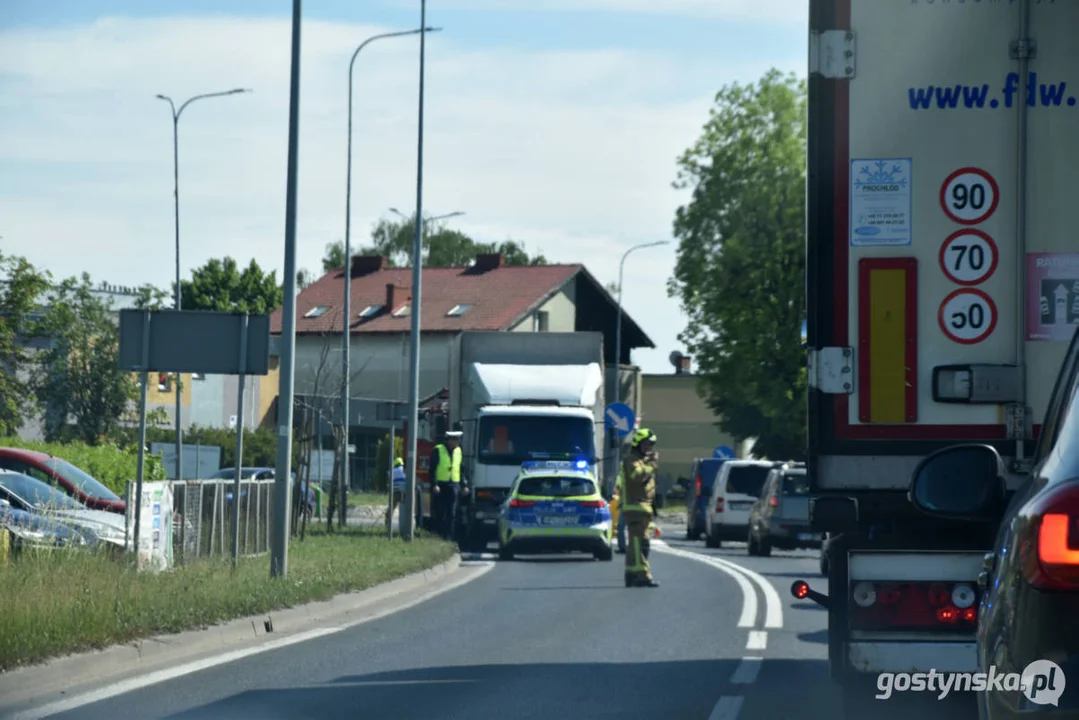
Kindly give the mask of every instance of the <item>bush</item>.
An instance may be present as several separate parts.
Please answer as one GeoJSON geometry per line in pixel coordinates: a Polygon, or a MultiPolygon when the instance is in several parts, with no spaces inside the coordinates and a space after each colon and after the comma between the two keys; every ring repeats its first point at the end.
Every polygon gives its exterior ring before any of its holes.
{"type": "MultiPolygon", "coordinates": [[[[200,445],[206,447],[221,447],[221,467],[233,467],[235,462],[235,449],[236,431],[225,428],[204,427],[193,425],[183,433],[183,444],[188,445],[200,445]]],[[[272,428],[260,428],[254,431],[244,430],[243,464],[247,467],[276,467],[277,437],[272,428]]],[[[147,427],[147,444],[163,442],[171,444],[175,443],[175,430],[164,428],[151,428],[147,427]]],[[[124,428],[113,436],[120,444],[133,444],[137,442],[137,428],[124,428]]],[[[299,456],[299,442],[294,442],[293,452],[294,464],[299,456]]]]}
{"type": "MultiPolygon", "coordinates": [[[[125,449],[112,444],[90,446],[80,442],[64,444],[33,441],[24,441],[16,437],[0,438],[0,446],[20,448],[47,453],[67,461],[91,475],[122,497],[125,493],[128,480],[134,481],[137,476],[137,448],[125,449]]],[[[149,480],[166,480],[166,474],[160,458],[147,454],[145,458],[144,479],[149,480]]]]}

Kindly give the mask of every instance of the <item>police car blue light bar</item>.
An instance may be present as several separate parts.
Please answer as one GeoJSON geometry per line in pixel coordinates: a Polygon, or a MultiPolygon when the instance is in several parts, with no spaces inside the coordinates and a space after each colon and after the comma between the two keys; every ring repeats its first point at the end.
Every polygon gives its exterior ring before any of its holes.
{"type": "Polygon", "coordinates": [[[522,470],[586,470],[590,467],[588,461],[583,459],[573,461],[567,460],[536,460],[526,461],[521,464],[522,470]]]}

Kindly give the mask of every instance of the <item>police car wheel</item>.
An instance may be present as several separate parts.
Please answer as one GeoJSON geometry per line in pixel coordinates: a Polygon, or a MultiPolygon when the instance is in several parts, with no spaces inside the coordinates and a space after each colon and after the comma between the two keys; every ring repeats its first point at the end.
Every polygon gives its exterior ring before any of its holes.
{"type": "Polygon", "coordinates": [[[595,551],[594,556],[596,560],[605,562],[609,562],[613,560],[613,551],[609,546],[607,548],[595,551]]]}
{"type": "Polygon", "coordinates": [[[514,559],[514,553],[510,548],[499,545],[499,560],[510,561],[514,559]]]}

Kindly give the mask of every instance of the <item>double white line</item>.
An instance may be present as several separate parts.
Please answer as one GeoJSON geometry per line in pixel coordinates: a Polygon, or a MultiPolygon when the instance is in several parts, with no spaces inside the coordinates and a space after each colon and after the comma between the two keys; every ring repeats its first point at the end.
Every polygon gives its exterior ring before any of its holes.
{"type": "MultiPolygon", "coordinates": [[[[728,575],[738,584],[743,596],[742,608],[737,627],[749,630],[745,650],[761,652],[767,648],[767,629],[779,629],[783,627],[783,606],[778,593],[772,583],[762,575],[723,558],[675,548],[658,539],[651,544],[657,550],[705,564],[728,575]],[[763,627],[758,629],[758,617],[760,613],[759,590],[764,602],[763,627]]],[[[747,685],[755,682],[759,674],[763,660],[761,655],[744,655],[728,681],[735,685],[747,685]]],[[[742,696],[724,696],[719,699],[708,720],[734,720],[738,717],[744,701],[742,696]]]]}

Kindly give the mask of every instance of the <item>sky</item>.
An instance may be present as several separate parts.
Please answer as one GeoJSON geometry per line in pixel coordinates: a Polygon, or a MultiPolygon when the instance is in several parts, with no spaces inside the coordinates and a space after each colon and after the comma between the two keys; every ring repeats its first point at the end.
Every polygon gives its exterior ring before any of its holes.
{"type": "MultiPolygon", "coordinates": [[[[658,347],[634,352],[632,360],[649,373],[672,372],[668,359],[686,322],[678,302],[665,291],[677,257],[671,220],[689,193],[672,189],[678,155],[696,140],[719,88],[731,82],[752,83],[771,67],[804,74],[807,50],[806,0],[429,0],[426,49],[423,198],[425,216],[464,212],[448,225],[481,241],[517,240],[554,262],[582,263],[604,283],[617,281],[621,254],[636,244],[670,239],[671,244],[634,252],[625,264],[624,307],[658,347]]],[[[244,266],[253,258],[266,270],[283,270],[292,2],[287,0],[0,0],[0,251],[22,256],[60,278],[88,272],[96,283],[170,287],[175,274],[172,121],[163,93],[180,103],[192,95],[247,87],[251,93],[199,101],[185,108],[178,126],[182,276],[210,259],[231,256],[244,266]]],[[[371,35],[419,27],[420,0],[309,0],[303,3],[297,239],[298,267],[318,271],[326,244],[344,237],[349,57],[371,35]]],[[[416,207],[419,38],[408,36],[374,41],[357,56],[353,88],[352,242],[356,248],[367,243],[372,227],[394,207],[409,215],[416,207]]]]}

